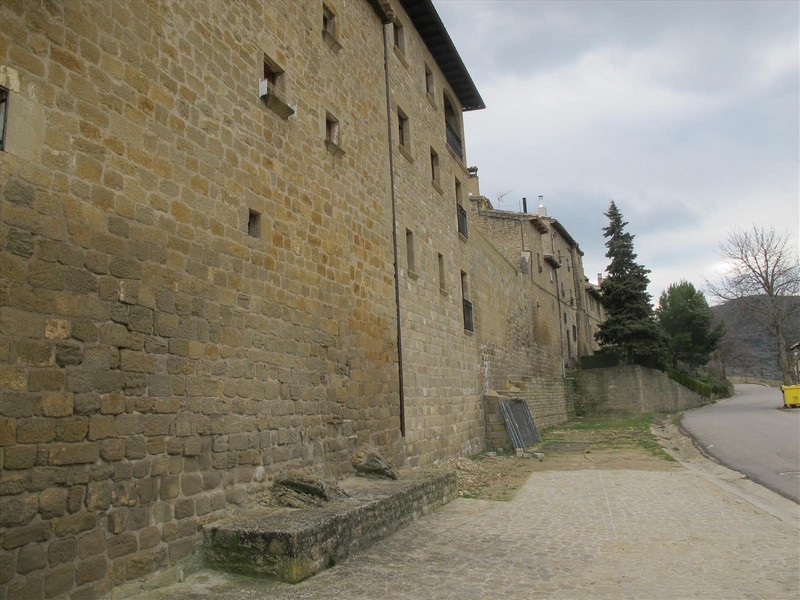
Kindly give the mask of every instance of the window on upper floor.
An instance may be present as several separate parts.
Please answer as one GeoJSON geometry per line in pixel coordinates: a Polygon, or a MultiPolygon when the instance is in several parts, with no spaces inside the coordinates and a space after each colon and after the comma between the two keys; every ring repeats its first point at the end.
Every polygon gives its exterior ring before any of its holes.
{"type": "Polygon", "coordinates": [[[291,116],[295,113],[295,108],[289,105],[285,97],[285,75],[284,71],[275,61],[265,54],[263,55],[263,78],[260,83],[259,88],[259,94],[262,99],[270,109],[281,117],[285,119],[291,116]]]}
{"type": "Polygon", "coordinates": [[[457,214],[457,226],[459,235],[465,239],[468,238],[468,222],[466,210],[462,204],[462,186],[459,180],[456,177],[454,186],[455,192],[457,214]]]}
{"type": "Polygon", "coordinates": [[[405,51],[405,34],[403,25],[397,20],[393,21],[393,38],[394,46],[399,52],[404,53],[405,51]]]}
{"type": "Polygon", "coordinates": [[[438,252],[438,272],[439,286],[440,292],[446,294],[446,274],[444,258],[442,254],[438,252]]]}
{"type": "Polygon", "coordinates": [[[334,52],[338,52],[341,48],[341,44],[339,42],[339,37],[338,24],[335,13],[329,5],[323,3],[322,20],[322,35],[325,42],[334,52]]]}
{"type": "Polygon", "coordinates": [[[434,185],[440,190],[442,189],[439,187],[440,179],[440,173],[439,156],[432,147],[430,153],[431,176],[431,180],[434,185]]]}
{"type": "Polygon", "coordinates": [[[255,238],[261,238],[261,214],[253,209],[248,209],[248,223],[247,227],[248,235],[255,238]]]}
{"type": "Polygon", "coordinates": [[[0,151],[5,149],[7,113],[9,96],[8,90],[4,87],[0,86],[0,151]]]}
{"type": "Polygon", "coordinates": [[[409,119],[402,109],[398,108],[397,112],[398,124],[398,142],[400,149],[406,152],[407,158],[411,159],[411,129],[409,119]]]}
{"type": "Polygon", "coordinates": [[[463,308],[464,330],[472,333],[474,331],[473,306],[470,300],[469,289],[469,283],[467,274],[463,271],[461,271],[461,284],[463,308]]]}
{"type": "Polygon", "coordinates": [[[432,97],[434,94],[434,78],[433,73],[430,67],[426,64],[424,68],[425,78],[425,93],[432,97]]]}
{"type": "Polygon", "coordinates": [[[335,156],[340,156],[344,154],[344,151],[341,147],[341,138],[340,125],[338,119],[329,112],[326,111],[325,126],[325,141],[326,149],[335,156]]]}
{"type": "Polygon", "coordinates": [[[416,278],[416,266],[415,257],[414,236],[412,231],[406,228],[406,244],[407,266],[408,275],[413,278],[416,278]]]}
{"type": "Polygon", "coordinates": [[[445,121],[446,137],[448,145],[453,151],[459,159],[463,160],[463,150],[460,131],[461,129],[460,125],[461,121],[446,93],[444,95],[444,107],[445,121]]]}

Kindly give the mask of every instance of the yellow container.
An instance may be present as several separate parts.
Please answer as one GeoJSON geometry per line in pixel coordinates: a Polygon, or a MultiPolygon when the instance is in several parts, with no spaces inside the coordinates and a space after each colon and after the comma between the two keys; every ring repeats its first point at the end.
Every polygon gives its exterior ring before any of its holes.
{"type": "Polygon", "coordinates": [[[800,407],[800,385],[793,385],[791,386],[781,386],[781,390],[783,391],[784,407],[788,408],[791,407],[800,407]]]}

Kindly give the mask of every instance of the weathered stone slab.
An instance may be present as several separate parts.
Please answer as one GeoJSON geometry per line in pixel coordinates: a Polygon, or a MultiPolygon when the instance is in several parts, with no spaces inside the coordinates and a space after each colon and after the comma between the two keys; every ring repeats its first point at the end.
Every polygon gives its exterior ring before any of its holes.
{"type": "Polygon", "coordinates": [[[397,481],[386,480],[348,479],[339,484],[351,497],[331,502],[324,507],[299,509],[266,507],[250,508],[205,526],[203,530],[203,548],[205,561],[211,567],[235,573],[268,577],[291,583],[299,582],[343,560],[353,553],[389,536],[401,527],[457,497],[457,479],[454,471],[406,473],[397,481]]]}

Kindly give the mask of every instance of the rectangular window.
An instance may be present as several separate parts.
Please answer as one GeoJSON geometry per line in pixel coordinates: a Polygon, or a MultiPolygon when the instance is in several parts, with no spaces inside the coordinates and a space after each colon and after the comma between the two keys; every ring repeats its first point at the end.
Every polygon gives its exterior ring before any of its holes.
{"type": "Polygon", "coordinates": [[[438,184],[439,180],[440,171],[439,166],[439,158],[437,153],[431,148],[430,154],[431,168],[431,178],[433,182],[438,184]]]}
{"type": "Polygon", "coordinates": [[[335,15],[331,9],[327,5],[323,5],[322,26],[322,30],[324,35],[326,33],[332,37],[336,38],[336,22],[335,15]]]}
{"type": "Polygon", "coordinates": [[[329,6],[323,4],[322,21],[322,36],[325,43],[336,53],[340,51],[342,47],[338,39],[338,25],[335,14],[329,6]]]}
{"type": "Polygon", "coordinates": [[[416,271],[413,232],[410,230],[406,229],[406,242],[407,264],[407,268],[410,275],[414,275],[416,271]]]}
{"type": "Polygon", "coordinates": [[[266,106],[281,117],[285,119],[293,115],[295,111],[294,107],[290,106],[287,101],[284,92],[284,70],[273,60],[264,53],[263,58],[262,73],[263,77],[259,84],[259,96],[265,101],[266,106]]]}
{"type": "Polygon", "coordinates": [[[439,283],[439,287],[441,292],[446,292],[446,280],[445,275],[446,275],[444,259],[443,255],[440,253],[438,253],[438,263],[439,283]]]}
{"type": "Polygon", "coordinates": [[[261,238],[261,217],[260,213],[254,210],[250,209],[248,212],[248,235],[255,238],[261,238]]]}
{"type": "Polygon", "coordinates": [[[469,238],[468,237],[467,214],[465,209],[459,204],[458,203],[457,207],[458,233],[465,238],[469,238]]]}
{"type": "Polygon", "coordinates": [[[398,137],[399,145],[403,148],[410,150],[410,137],[411,133],[410,130],[409,119],[402,110],[398,108],[398,137]]]}
{"type": "Polygon", "coordinates": [[[429,96],[433,96],[434,92],[434,82],[433,73],[431,69],[425,64],[425,91],[429,96]]]}
{"type": "Polygon", "coordinates": [[[464,329],[470,332],[474,332],[473,312],[473,308],[472,304],[469,300],[469,291],[467,274],[461,270],[461,283],[462,293],[463,309],[464,329]]]}
{"type": "Polygon", "coordinates": [[[394,45],[397,50],[404,53],[405,49],[404,28],[396,19],[393,25],[393,31],[394,45]]]}
{"type": "Polygon", "coordinates": [[[341,147],[341,136],[340,125],[338,119],[330,113],[326,111],[325,128],[325,146],[328,151],[336,157],[340,157],[344,154],[344,150],[341,147]]]}
{"type": "Polygon", "coordinates": [[[5,149],[7,114],[8,102],[8,91],[5,87],[0,87],[0,151],[5,149]]]}
{"type": "Polygon", "coordinates": [[[325,137],[326,141],[328,141],[338,145],[339,141],[339,124],[338,120],[329,113],[326,113],[326,124],[325,137]]]}

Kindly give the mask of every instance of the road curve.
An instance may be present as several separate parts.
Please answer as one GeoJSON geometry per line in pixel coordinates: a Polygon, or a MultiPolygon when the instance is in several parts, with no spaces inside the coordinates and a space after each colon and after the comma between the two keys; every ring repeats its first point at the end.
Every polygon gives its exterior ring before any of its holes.
{"type": "Polygon", "coordinates": [[[754,481],[800,504],[800,409],[782,409],[782,393],[777,389],[751,384],[736,385],[735,396],[706,407],[686,412],[680,424],[697,442],[706,453],[712,456],[728,467],[744,474],[754,481]]]}

